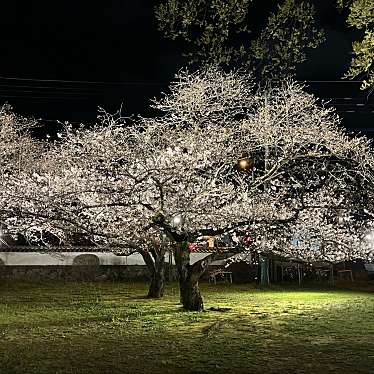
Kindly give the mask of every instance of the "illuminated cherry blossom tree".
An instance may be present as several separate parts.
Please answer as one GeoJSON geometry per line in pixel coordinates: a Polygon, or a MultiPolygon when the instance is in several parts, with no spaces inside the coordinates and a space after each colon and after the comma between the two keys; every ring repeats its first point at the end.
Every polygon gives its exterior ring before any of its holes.
{"type": "Polygon", "coordinates": [[[19,178],[19,175],[25,171],[30,172],[34,166],[34,162],[43,154],[43,147],[41,143],[32,138],[30,131],[38,125],[35,120],[16,115],[12,110],[10,105],[6,104],[0,107],[0,186],[0,229],[6,231],[7,226],[7,222],[14,220],[14,207],[12,206],[13,198],[13,181],[19,178]]]}
{"type": "MultiPolygon", "coordinates": [[[[19,216],[31,217],[35,227],[41,228],[67,241],[73,232],[83,233],[99,244],[137,249],[142,242],[149,254],[149,243],[167,239],[173,247],[179,277],[181,301],[185,310],[201,310],[204,306],[198,283],[207,265],[206,258],[191,264],[188,243],[206,235],[217,236],[227,233],[255,232],[264,253],[275,249],[274,241],[286,247],[286,239],[291,231],[311,223],[316,216],[309,202],[320,201],[324,189],[334,193],[328,204],[334,205],[340,193],[353,184],[369,189],[373,186],[373,157],[368,140],[364,137],[349,137],[339,123],[339,118],[300,86],[291,82],[275,87],[256,88],[249,77],[235,72],[226,73],[213,68],[194,74],[181,72],[166,94],[152,105],[162,113],[156,118],[123,119],[103,114],[98,123],[90,128],[73,129],[67,125],[58,142],[49,145],[49,151],[39,163],[37,173],[20,172],[12,190],[13,196],[18,196],[12,204],[19,209],[19,216]]],[[[155,253],[160,253],[161,244],[152,247],[155,253]]],[[[343,250],[339,249],[335,254],[340,258],[343,250]]]]}
{"type": "Polygon", "coordinates": [[[165,280],[165,256],[169,242],[158,228],[149,226],[151,217],[146,209],[138,203],[140,196],[137,191],[137,180],[133,180],[127,168],[126,159],[132,153],[123,151],[128,147],[133,128],[123,128],[123,121],[110,116],[102,116],[99,124],[90,129],[79,128],[74,130],[68,124],[63,132],[58,134],[58,140],[45,144],[43,155],[34,159],[32,167],[24,168],[8,179],[1,192],[6,202],[3,208],[9,214],[5,224],[15,232],[21,232],[32,242],[40,242],[48,247],[51,236],[64,246],[76,244],[77,239],[100,246],[100,250],[106,250],[122,255],[128,255],[134,252],[141,253],[151,275],[151,282],[148,297],[160,297],[164,294],[165,280]]]}
{"type": "MultiPolygon", "coordinates": [[[[372,165],[373,159],[368,140],[363,137],[349,137],[339,123],[339,119],[331,109],[326,108],[311,95],[304,92],[302,87],[292,83],[277,87],[254,90],[250,80],[235,73],[225,74],[213,69],[192,75],[182,73],[168,96],[155,103],[155,107],[165,112],[165,116],[159,118],[157,126],[173,127],[181,132],[179,143],[165,145],[174,158],[181,157],[185,162],[179,189],[174,193],[178,199],[173,205],[175,211],[163,209],[159,214],[157,224],[171,234],[176,242],[193,240],[200,235],[215,235],[235,229],[255,231],[261,233],[262,249],[266,251],[274,248],[271,239],[276,228],[288,227],[298,219],[301,211],[305,210],[305,197],[311,198],[325,186],[330,185],[338,194],[354,182],[366,188],[373,187],[372,165]],[[176,232],[169,223],[174,213],[183,216],[184,223],[176,232]],[[201,154],[206,154],[205,159],[198,159],[201,154]]],[[[196,289],[197,279],[201,272],[193,267],[182,266],[182,276],[190,282],[184,306],[188,309],[192,299],[192,310],[199,304],[199,295],[196,289]]]]}

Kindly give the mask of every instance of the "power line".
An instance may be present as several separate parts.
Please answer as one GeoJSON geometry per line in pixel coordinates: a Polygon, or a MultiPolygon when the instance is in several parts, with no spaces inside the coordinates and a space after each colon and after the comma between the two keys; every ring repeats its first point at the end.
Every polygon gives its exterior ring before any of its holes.
{"type": "Polygon", "coordinates": [[[0,93],[0,98],[5,98],[5,99],[9,98],[28,99],[32,99],[51,100],[86,100],[90,99],[88,97],[78,96],[73,97],[65,96],[37,96],[31,95],[27,96],[15,95],[1,95],[0,93]]]}
{"type": "Polygon", "coordinates": [[[55,90],[74,90],[74,91],[78,90],[82,90],[89,91],[87,90],[96,91],[100,89],[101,88],[96,87],[86,88],[78,87],[69,86],[71,87],[46,86],[42,86],[28,85],[12,84],[8,84],[0,83],[0,87],[13,89],[13,88],[18,89],[28,88],[32,88],[44,90],[50,90],[48,89],[55,90]]]}
{"type": "Polygon", "coordinates": [[[37,82],[51,82],[62,83],[85,84],[90,84],[113,85],[145,85],[143,86],[151,85],[160,86],[168,83],[154,82],[150,82],[130,81],[114,82],[98,81],[76,80],[72,80],[50,79],[29,78],[11,77],[6,77],[0,76],[0,80],[20,81],[37,82]]]}
{"type": "Polygon", "coordinates": [[[2,92],[6,94],[8,93],[8,92],[13,94],[20,93],[18,94],[29,93],[37,93],[39,92],[43,94],[49,94],[53,95],[57,93],[57,94],[74,95],[81,95],[84,93],[87,95],[94,95],[97,93],[93,92],[86,92],[82,90],[83,91],[73,92],[48,92],[48,89],[47,91],[38,89],[34,90],[14,89],[8,89],[10,90],[2,89],[0,86],[0,97],[2,92]]]}
{"type": "MultiPolygon", "coordinates": [[[[10,77],[0,76],[0,80],[20,81],[37,82],[54,82],[58,83],[89,84],[115,85],[165,85],[169,82],[151,82],[129,81],[116,82],[100,81],[76,80],[49,79],[37,78],[32,78],[14,77],[16,76],[10,77]]],[[[344,84],[353,83],[362,83],[362,80],[297,80],[297,82],[302,83],[340,83],[344,84]]]]}

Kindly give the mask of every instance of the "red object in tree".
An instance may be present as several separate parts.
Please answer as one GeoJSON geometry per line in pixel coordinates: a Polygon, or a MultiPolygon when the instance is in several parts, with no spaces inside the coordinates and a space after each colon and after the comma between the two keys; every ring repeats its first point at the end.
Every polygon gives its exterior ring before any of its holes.
{"type": "Polygon", "coordinates": [[[254,239],[252,236],[246,235],[248,236],[244,236],[242,240],[244,245],[246,246],[250,246],[252,243],[253,245],[254,239]]]}
{"type": "Polygon", "coordinates": [[[195,251],[197,249],[197,245],[198,244],[194,243],[189,242],[188,245],[188,251],[191,252],[195,251]]]}

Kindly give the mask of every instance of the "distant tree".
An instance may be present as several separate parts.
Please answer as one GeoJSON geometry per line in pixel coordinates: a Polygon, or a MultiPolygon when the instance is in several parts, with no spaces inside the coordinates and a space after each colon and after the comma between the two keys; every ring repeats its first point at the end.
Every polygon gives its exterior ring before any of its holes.
{"type": "MultiPolygon", "coordinates": [[[[277,1],[277,9],[269,15],[258,35],[251,36],[249,28],[251,16],[256,14],[256,4],[249,0],[234,1],[216,0],[193,0],[189,2],[177,0],[162,0],[155,10],[155,14],[159,29],[166,38],[183,41],[189,47],[186,56],[189,62],[201,66],[216,64],[223,66],[236,67],[240,66],[253,73],[261,79],[282,79],[296,74],[296,67],[307,59],[306,52],[321,45],[325,39],[323,30],[317,26],[315,19],[316,11],[312,1],[304,0],[285,0],[277,1]]],[[[365,78],[360,89],[366,89],[374,86],[373,62],[374,58],[374,6],[372,0],[337,0],[337,8],[342,9],[348,8],[347,22],[349,26],[364,31],[364,39],[353,43],[353,56],[350,67],[344,78],[352,79],[357,78],[365,78]]]]}
{"type": "Polygon", "coordinates": [[[285,0],[278,6],[278,10],[270,15],[265,26],[262,30],[258,38],[252,40],[250,49],[253,56],[252,60],[262,78],[281,79],[296,75],[296,67],[307,59],[306,52],[311,49],[315,49],[325,40],[323,29],[318,29],[315,23],[315,9],[311,1],[289,0],[285,0]]]}
{"type": "Polygon", "coordinates": [[[5,230],[7,226],[6,221],[14,219],[14,207],[11,202],[10,196],[12,196],[14,178],[18,178],[26,169],[29,173],[33,168],[35,163],[43,154],[43,147],[41,143],[32,138],[30,131],[38,125],[35,120],[23,117],[15,114],[10,105],[6,104],[0,107],[0,205],[0,229],[5,230]]]}
{"type": "Polygon", "coordinates": [[[167,38],[174,39],[182,39],[192,46],[191,50],[186,54],[191,62],[206,64],[221,64],[228,65],[241,59],[246,58],[246,51],[243,44],[234,42],[233,38],[247,37],[249,31],[246,26],[247,17],[249,6],[252,0],[226,1],[220,1],[194,0],[190,2],[186,2],[177,0],[168,0],[162,2],[156,8],[156,17],[158,21],[159,28],[167,38]]]}
{"type": "Polygon", "coordinates": [[[364,35],[362,41],[355,41],[353,44],[353,57],[349,69],[343,78],[349,79],[360,78],[364,79],[360,89],[374,88],[374,2],[370,0],[337,0],[338,5],[341,9],[348,8],[349,12],[347,20],[347,24],[350,26],[363,31],[364,35]]]}
{"type": "Polygon", "coordinates": [[[215,64],[223,66],[242,66],[264,79],[281,79],[295,74],[296,66],[306,60],[306,50],[317,47],[324,40],[323,31],[317,29],[314,19],[315,11],[313,4],[309,1],[303,0],[285,0],[280,2],[278,9],[270,14],[258,37],[251,38],[248,27],[250,13],[255,13],[257,9],[250,10],[252,0],[233,1],[219,0],[194,0],[187,2],[176,0],[164,0],[156,8],[155,12],[159,27],[164,36],[173,40],[180,39],[187,43],[190,47],[186,55],[189,61],[200,66],[215,64]]]}

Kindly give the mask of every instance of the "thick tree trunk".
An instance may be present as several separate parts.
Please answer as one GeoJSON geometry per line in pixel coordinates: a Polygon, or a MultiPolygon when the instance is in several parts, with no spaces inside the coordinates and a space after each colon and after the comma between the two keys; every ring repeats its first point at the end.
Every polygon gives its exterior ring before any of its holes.
{"type": "Polygon", "coordinates": [[[269,275],[269,258],[266,256],[261,255],[260,258],[260,284],[268,286],[270,284],[269,275]]]}
{"type": "Polygon", "coordinates": [[[165,288],[165,270],[164,261],[160,261],[155,264],[154,271],[152,275],[151,281],[148,292],[147,297],[150,298],[159,298],[163,297],[165,288]]]}
{"type": "Polygon", "coordinates": [[[145,262],[150,273],[151,280],[147,296],[149,298],[159,298],[163,297],[165,289],[166,280],[165,279],[165,263],[164,259],[165,251],[161,250],[154,249],[150,251],[142,251],[140,252],[145,262]]]}
{"type": "Polygon", "coordinates": [[[194,281],[188,280],[181,280],[181,278],[179,282],[180,286],[180,293],[181,301],[183,308],[187,311],[200,311],[204,310],[203,299],[200,292],[198,280],[194,281]]]}
{"type": "Polygon", "coordinates": [[[203,260],[199,261],[192,265],[190,265],[190,252],[188,251],[186,242],[177,243],[174,253],[174,255],[177,267],[179,279],[180,293],[180,300],[183,306],[186,311],[202,311],[204,307],[203,302],[198,283],[199,279],[206,269],[206,262],[203,260]]]}

